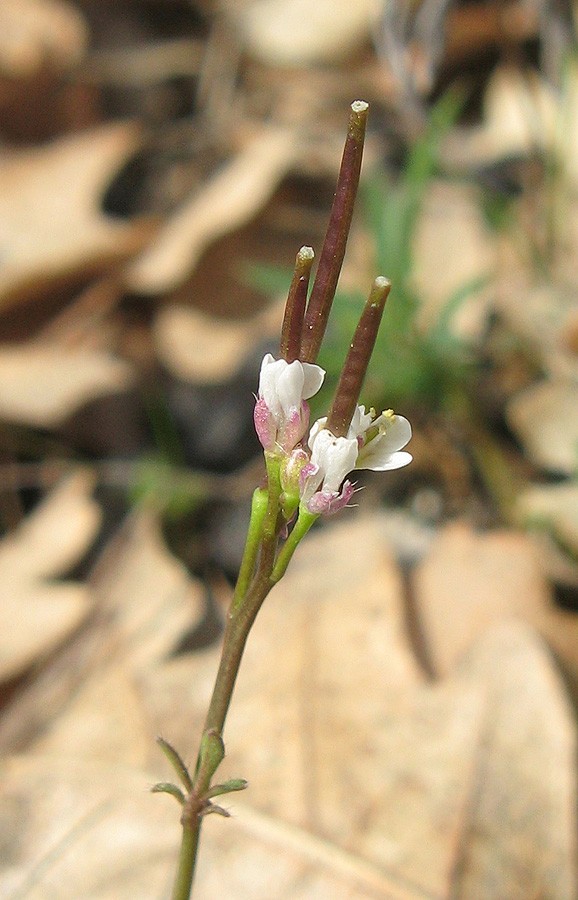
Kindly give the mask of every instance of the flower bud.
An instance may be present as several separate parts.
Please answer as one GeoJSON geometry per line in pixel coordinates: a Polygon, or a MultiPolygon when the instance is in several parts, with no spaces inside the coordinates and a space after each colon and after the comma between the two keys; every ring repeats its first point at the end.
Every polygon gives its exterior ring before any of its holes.
{"type": "Polygon", "coordinates": [[[265,450],[273,452],[289,453],[303,437],[307,429],[309,421],[309,408],[305,400],[315,394],[321,386],[325,375],[325,371],[316,365],[304,364],[297,360],[290,363],[283,359],[277,360],[270,354],[266,354],[261,365],[259,393],[254,412],[254,421],[258,437],[265,450]]]}
{"type": "Polygon", "coordinates": [[[309,455],[301,448],[296,448],[282,461],[280,471],[280,479],[282,490],[282,494],[280,500],[284,516],[287,520],[291,518],[298,506],[300,501],[300,479],[301,473],[304,467],[309,464],[309,455]]]}

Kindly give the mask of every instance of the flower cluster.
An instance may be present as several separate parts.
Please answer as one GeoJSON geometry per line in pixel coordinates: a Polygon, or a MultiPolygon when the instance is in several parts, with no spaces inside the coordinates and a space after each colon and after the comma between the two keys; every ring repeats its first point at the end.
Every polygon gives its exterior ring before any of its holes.
{"type": "Polygon", "coordinates": [[[356,406],[346,436],[335,436],[327,426],[327,417],[319,419],[311,427],[305,448],[302,444],[308,427],[309,409],[306,401],[320,389],[326,374],[321,367],[296,360],[290,363],[267,354],[262,362],[258,397],[255,409],[255,423],[258,436],[265,450],[282,458],[281,481],[286,494],[298,493],[299,502],[312,514],[332,514],[350,502],[355,487],[347,477],[354,469],[391,470],[403,467],[413,460],[411,454],[403,450],[411,437],[411,426],[407,419],[388,410],[378,415],[371,408],[367,413],[364,406],[356,406]]]}

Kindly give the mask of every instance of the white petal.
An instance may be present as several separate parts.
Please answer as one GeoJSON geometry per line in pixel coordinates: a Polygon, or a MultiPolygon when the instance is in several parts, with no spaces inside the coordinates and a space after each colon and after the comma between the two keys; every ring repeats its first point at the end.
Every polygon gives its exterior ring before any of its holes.
{"type": "Polygon", "coordinates": [[[266,353],[262,361],[261,367],[261,371],[268,366],[276,362],[276,360],[271,353],[266,353]]]}
{"type": "Polygon", "coordinates": [[[312,450],[316,438],[319,432],[324,429],[327,421],[327,417],[322,417],[314,422],[310,430],[308,441],[309,448],[312,450]]]}
{"type": "Polygon", "coordinates": [[[392,454],[380,464],[367,466],[364,462],[363,467],[366,468],[370,468],[375,471],[386,471],[401,468],[409,464],[413,458],[409,452],[404,451],[400,451],[392,454]]]}
{"type": "Polygon", "coordinates": [[[381,443],[385,445],[390,453],[400,450],[408,443],[412,435],[412,431],[411,426],[408,420],[402,416],[395,415],[388,420],[385,434],[381,437],[381,443]]]}
{"type": "Polygon", "coordinates": [[[285,417],[289,416],[292,410],[300,409],[303,397],[304,375],[302,364],[297,360],[289,364],[282,360],[285,364],[284,368],[280,371],[276,386],[278,401],[285,417]]]}
{"type": "Polygon", "coordinates": [[[300,410],[303,400],[312,396],[319,390],[326,374],[322,368],[313,364],[301,363],[298,359],[289,364],[285,359],[276,360],[269,352],[263,359],[261,366],[259,384],[259,397],[264,400],[271,413],[280,424],[296,410],[300,410]]]}
{"type": "Polygon", "coordinates": [[[372,422],[372,418],[371,414],[365,412],[365,406],[357,406],[354,412],[348,433],[348,437],[358,437],[363,435],[372,422]]]}
{"type": "Polygon", "coordinates": [[[322,385],[326,374],[324,369],[314,364],[306,363],[301,363],[304,374],[304,382],[302,394],[302,399],[308,399],[318,392],[322,385]]]}
{"type": "Polygon", "coordinates": [[[411,426],[408,420],[401,416],[395,416],[391,418],[380,416],[374,424],[377,424],[380,420],[385,421],[387,429],[384,434],[378,434],[360,450],[357,462],[357,468],[367,468],[377,471],[383,471],[394,468],[398,468],[408,463],[411,459],[410,454],[401,455],[410,457],[406,461],[395,464],[391,463],[392,458],[407,444],[411,437],[411,426]]]}
{"type": "Polygon", "coordinates": [[[273,356],[269,353],[264,356],[261,366],[259,384],[259,397],[264,400],[273,414],[275,414],[275,407],[278,407],[277,392],[277,383],[281,373],[287,365],[286,361],[282,360],[275,360],[273,356]]]}
{"type": "Polygon", "coordinates": [[[323,484],[323,490],[338,491],[344,479],[355,466],[358,452],[357,440],[343,437],[336,437],[326,429],[322,429],[317,434],[313,443],[311,461],[320,468],[324,475],[323,484]]]}

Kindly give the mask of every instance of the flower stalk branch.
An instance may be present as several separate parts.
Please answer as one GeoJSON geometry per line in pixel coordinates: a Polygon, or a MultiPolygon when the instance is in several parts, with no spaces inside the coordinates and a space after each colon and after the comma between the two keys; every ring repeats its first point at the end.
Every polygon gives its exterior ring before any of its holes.
{"type": "Polygon", "coordinates": [[[412,456],[403,450],[411,436],[410,422],[388,410],[378,415],[357,403],[390,288],[387,278],[377,277],[355,332],[329,415],[309,426],[309,400],[321,387],[326,373],[315,363],[328,320],[345,251],[359,179],[369,104],[358,100],[352,104],[348,132],[332,211],[314,285],[307,301],[309,279],[314,256],[312,248],[302,247],[297,256],[281,333],[279,360],[267,353],[262,362],[254,416],[255,428],[265,453],[266,483],[254,492],[246,545],[226,623],[220,662],[204,726],[194,775],[190,774],[176,750],[162,738],[158,740],[182,787],[160,782],[152,790],[172,795],[181,807],[182,840],[172,900],[190,900],[202,822],[207,814],[229,815],[226,810],[212,801],[218,796],[245,789],[248,783],[237,778],[213,785],[213,779],[225,755],[223,731],[247,638],[266,596],[285,573],[297,547],[321,514],[333,514],[348,504],[355,488],[348,477],[354,469],[367,468],[383,471],[406,465],[412,456]]]}

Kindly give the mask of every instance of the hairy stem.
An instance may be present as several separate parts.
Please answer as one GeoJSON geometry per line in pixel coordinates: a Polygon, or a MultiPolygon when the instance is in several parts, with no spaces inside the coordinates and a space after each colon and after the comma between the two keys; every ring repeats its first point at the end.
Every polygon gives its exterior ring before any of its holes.
{"type": "MultiPolygon", "coordinates": [[[[258,504],[255,527],[260,535],[260,554],[256,572],[244,594],[236,591],[228,615],[219,667],[204,727],[194,780],[184,805],[181,820],[183,831],[177,873],[173,893],[173,900],[190,900],[203,815],[211,809],[209,794],[213,776],[224,755],[222,734],[247,638],[261,605],[275,583],[271,577],[279,536],[279,499],[281,491],[278,459],[266,453],[268,480],[267,504],[263,513],[262,502],[258,504]]],[[[256,554],[251,549],[247,566],[254,563],[256,554]]]]}
{"type": "Polygon", "coordinates": [[[177,873],[173,893],[173,900],[190,900],[203,814],[209,809],[207,797],[213,776],[222,756],[212,754],[204,750],[212,740],[222,745],[222,734],[248,634],[262,603],[273,585],[269,576],[258,572],[246,596],[244,604],[231,611],[226,628],[220,664],[203,732],[203,739],[193,786],[185,804],[181,820],[183,828],[177,873]]]}

